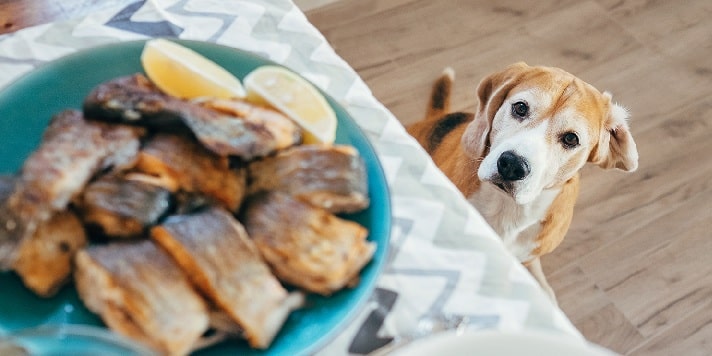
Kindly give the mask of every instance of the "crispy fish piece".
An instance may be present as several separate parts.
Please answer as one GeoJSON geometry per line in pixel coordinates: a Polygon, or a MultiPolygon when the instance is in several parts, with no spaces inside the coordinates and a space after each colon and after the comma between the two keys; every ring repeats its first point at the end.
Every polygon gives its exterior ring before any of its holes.
{"type": "Polygon", "coordinates": [[[198,192],[212,198],[231,211],[237,211],[244,197],[246,189],[246,173],[244,168],[230,168],[230,163],[227,157],[220,157],[207,150],[192,139],[185,136],[165,134],[157,134],[148,141],[140,152],[136,170],[159,177],[166,188],[173,191],[180,190],[191,193],[198,192]]]}
{"type": "MultiPolygon", "coordinates": [[[[41,223],[32,237],[21,240],[14,252],[15,258],[11,267],[19,275],[25,286],[40,296],[47,297],[53,296],[71,275],[73,258],[75,253],[86,244],[86,235],[79,219],[72,212],[64,211],[53,215],[48,221],[41,223]]],[[[4,204],[14,190],[18,176],[0,176],[0,204],[4,204]]]]}
{"type": "Polygon", "coordinates": [[[301,200],[334,213],[349,212],[354,212],[365,209],[369,206],[367,175],[364,162],[353,147],[341,145],[332,146],[324,145],[303,145],[280,151],[277,155],[249,163],[249,183],[248,192],[253,193],[265,190],[270,191],[274,190],[288,193],[301,200]]]}
{"type": "Polygon", "coordinates": [[[25,286],[40,296],[49,297],[55,294],[66,281],[70,279],[73,268],[73,260],[76,253],[87,244],[87,240],[83,225],[77,216],[70,211],[61,211],[39,226],[32,237],[22,241],[18,248],[17,256],[12,267],[21,278],[25,286]]]}
{"type": "Polygon", "coordinates": [[[86,97],[83,107],[87,117],[103,120],[153,126],[159,126],[171,123],[181,122],[189,128],[203,145],[213,152],[221,156],[237,156],[246,160],[270,154],[275,151],[301,142],[301,132],[297,125],[287,118],[275,112],[265,115],[266,109],[245,110],[246,116],[235,116],[164,94],[140,73],[132,76],[119,78],[99,85],[86,97]]]}
{"type": "Polygon", "coordinates": [[[280,112],[264,107],[252,104],[240,99],[210,99],[199,103],[204,107],[209,108],[238,117],[250,123],[256,127],[264,127],[269,132],[276,142],[277,150],[287,148],[301,142],[301,129],[288,118],[280,112]]]}
{"type": "Polygon", "coordinates": [[[250,197],[246,203],[243,220],[248,233],[263,256],[280,280],[319,294],[328,295],[346,286],[357,277],[359,272],[371,259],[375,250],[375,244],[366,240],[368,233],[367,229],[357,223],[339,218],[324,210],[298,200],[285,193],[275,192],[267,192],[250,197]]]}
{"type": "Polygon", "coordinates": [[[225,210],[217,208],[211,208],[195,214],[169,217],[163,224],[153,228],[151,232],[152,238],[171,254],[198,289],[242,328],[250,346],[263,349],[267,348],[291,311],[303,304],[303,295],[299,293],[288,293],[272,274],[240,223],[225,210]]]}
{"type": "MultiPolygon", "coordinates": [[[[72,260],[76,252],[86,244],[86,236],[82,225],[77,217],[69,211],[64,211],[56,214],[47,221],[40,224],[32,237],[23,239],[17,248],[16,255],[12,268],[20,277],[26,287],[43,297],[49,297],[55,294],[70,276],[73,268],[72,260]]],[[[0,204],[4,204],[13,191],[17,180],[17,176],[0,176],[0,204]]]]}
{"type": "Polygon", "coordinates": [[[171,193],[166,189],[151,182],[150,178],[144,179],[134,173],[125,177],[116,175],[105,176],[89,184],[85,190],[80,203],[80,209],[83,219],[88,225],[98,227],[104,235],[111,237],[128,238],[140,236],[149,227],[156,224],[161,217],[165,215],[171,205],[171,193]]]}
{"type": "Polygon", "coordinates": [[[24,163],[16,185],[6,203],[0,206],[0,269],[7,268],[13,263],[15,247],[25,238],[33,235],[38,225],[46,221],[57,211],[64,209],[73,197],[78,194],[89,180],[96,172],[110,168],[123,169],[132,165],[135,161],[140,144],[139,139],[143,133],[143,129],[122,125],[111,125],[84,120],[80,111],[68,110],[54,116],[45,132],[39,147],[24,163]]]}
{"type": "Polygon", "coordinates": [[[208,328],[209,319],[207,306],[204,301],[192,287],[181,270],[167,254],[150,240],[145,240],[135,243],[118,243],[91,246],[77,253],[75,279],[78,293],[89,310],[100,315],[102,319],[112,330],[151,346],[163,354],[176,355],[187,355],[208,328]]]}

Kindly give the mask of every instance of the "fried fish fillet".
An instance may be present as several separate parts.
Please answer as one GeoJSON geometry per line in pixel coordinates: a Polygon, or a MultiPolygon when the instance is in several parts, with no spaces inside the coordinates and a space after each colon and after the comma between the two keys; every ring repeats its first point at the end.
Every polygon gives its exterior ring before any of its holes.
{"type": "Polygon", "coordinates": [[[139,139],[143,133],[143,129],[122,125],[112,125],[84,120],[80,111],[68,110],[54,116],[45,132],[39,147],[24,163],[13,191],[6,203],[0,206],[0,269],[7,268],[13,263],[15,249],[22,240],[33,235],[38,225],[46,221],[57,211],[64,209],[73,197],[78,194],[89,180],[96,172],[114,167],[119,170],[131,166],[135,161],[140,144],[139,139]]]}
{"type": "Polygon", "coordinates": [[[164,183],[166,188],[173,191],[180,190],[191,193],[201,193],[215,200],[231,211],[237,211],[244,197],[246,189],[246,173],[244,168],[230,168],[230,163],[227,157],[220,157],[207,150],[188,136],[165,134],[155,134],[144,146],[140,152],[136,170],[159,177],[164,183]]]}
{"type": "Polygon", "coordinates": [[[367,175],[364,162],[353,147],[340,145],[333,146],[323,145],[303,145],[280,151],[277,155],[260,160],[251,162],[249,166],[249,183],[248,191],[252,193],[263,191],[280,191],[288,193],[301,200],[335,213],[348,212],[353,212],[365,209],[369,206],[367,175]]]}
{"type": "Polygon", "coordinates": [[[167,189],[152,183],[147,179],[141,179],[137,174],[127,176],[113,175],[105,176],[89,184],[84,191],[79,206],[83,220],[89,225],[98,227],[104,235],[111,237],[128,238],[140,236],[149,227],[156,224],[161,217],[167,212],[171,205],[171,193],[167,189]]]}
{"type": "Polygon", "coordinates": [[[257,194],[248,199],[242,220],[250,236],[261,253],[280,280],[319,294],[328,295],[344,287],[357,277],[359,272],[371,259],[375,250],[375,244],[366,240],[368,233],[367,229],[357,223],[339,218],[324,210],[298,200],[284,193],[275,192],[257,194]]]}
{"type": "MultiPolygon", "coordinates": [[[[16,257],[11,267],[21,278],[25,286],[41,296],[46,297],[53,296],[69,278],[73,268],[73,259],[76,252],[86,244],[86,235],[80,221],[72,212],[64,211],[56,214],[47,221],[40,224],[33,236],[22,240],[15,251],[16,257]]],[[[3,204],[13,191],[17,176],[0,176],[0,204],[3,204]]]]}
{"type": "Polygon", "coordinates": [[[18,247],[17,255],[12,268],[21,278],[25,286],[40,296],[49,297],[55,294],[65,282],[70,279],[73,268],[74,255],[87,244],[87,240],[83,225],[77,216],[70,211],[62,211],[52,216],[48,221],[40,224],[31,238],[24,239],[18,247]]]}
{"type": "Polygon", "coordinates": [[[302,304],[303,296],[299,293],[288,293],[272,274],[240,223],[225,210],[217,208],[212,208],[194,214],[169,217],[164,223],[152,229],[151,237],[172,255],[197,288],[244,330],[245,336],[252,347],[264,349],[268,347],[291,311],[302,304]]]}
{"type": "Polygon", "coordinates": [[[102,319],[112,330],[151,346],[162,354],[177,355],[187,355],[208,328],[209,319],[207,306],[204,301],[191,286],[186,277],[168,254],[149,240],[145,240],[135,243],[118,243],[91,246],[77,253],[75,279],[78,293],[89,310],[100,315],[102,319]]]}
{"type": "Polygon", "coordinates": [[[210,108],[220,112],[226,113],[239,118],[251,124],[255,127],[264,127],[271,135],[277,143],[277,149],[283,149],[294,145],[301,142],[301,129],[291,123],[293,122],[280,112],[261,106],[256,105],[239,99],[210,99],[199,103],[204,107],[210,108]]]}
{"type": "Polygon", "coordinates": [[[87,117],[103,120],[153,126],[164,126],[171,123],[181,122],[189,128],[203,145],[220,156],[237,156],[246,160],[267,155],[277,150],[291,146],[301,142],[301,131],[297,125],[287,118],[275,112],[266,119],[261,116],[265,109],[257,109],[247,112],[248,116],[235,116],[164,94],[140,73],[132,76],[119,78],[100,84],[86,97],[83,107],[87,117]]]}

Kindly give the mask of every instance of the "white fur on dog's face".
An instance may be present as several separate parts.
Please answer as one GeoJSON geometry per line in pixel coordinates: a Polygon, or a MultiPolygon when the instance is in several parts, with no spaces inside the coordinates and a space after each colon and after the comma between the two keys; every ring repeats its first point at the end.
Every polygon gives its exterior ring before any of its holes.
{"type": "Polygon", "coordinates": [[[498,109],[492,121],[489,136],[490,150],[483,160],[477,173],[481,181],[496,183],[516,200],[517,204],[526,204],[532,202],[545,189],[557,186],[569,179],[586,163],[592,142],[590,129],[587,124],[588,120],[568,104],[557,99],[552,93],[533,87],[510,94],[498,109]],[[504,182],[498,172],[497,162],[502,153],[510,151],[526,160],[531,171],[523,180],[504,182]],[[523,118],[514,114],[512,108],[515,103],[525,103],[528,107],[528,114],[523,118]],[[572,133],[577,136],[579,144],[574,147],[563,143],[563,136],[572,133]]]}

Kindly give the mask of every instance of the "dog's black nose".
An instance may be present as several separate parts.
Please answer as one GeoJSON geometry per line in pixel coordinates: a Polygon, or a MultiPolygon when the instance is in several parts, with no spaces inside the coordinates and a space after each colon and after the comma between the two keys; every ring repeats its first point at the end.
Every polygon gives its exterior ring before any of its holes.
{"type": "Polygon", "coordinates": [[[511,151],[506,151],[501,154],[497,162],[498,171],[504,181],[515,181],[524,179],[530,172],[529,164],[524,158],[511,151]]]}

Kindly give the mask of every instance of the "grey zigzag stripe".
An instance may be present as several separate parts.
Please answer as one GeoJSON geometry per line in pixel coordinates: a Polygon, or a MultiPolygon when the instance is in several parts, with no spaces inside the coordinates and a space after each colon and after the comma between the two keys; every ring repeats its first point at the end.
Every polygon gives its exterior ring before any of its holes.
{"type": "Polygon", "coordinates": [[[444,305],[450,298],[460,278],[460,272],[456,270],[447,270],[439,269],[435,270],[417,269],[399,269],[387,268],[384,273],[392,275],[424,276],[431,277],[442,277],[445,281],[445,285],[433,302],[430,306],[427,315],[440,315],[444,305]]]}
{"type": "Polygon", "coordinates": [[[133,32],[153,37],[177,37],[184,29],[167,21],[147,22],[136,22],[131,20],[131,17],[145,5],[146,0],[140,0],[125,7],[111,18],[105,25],[126,31],[133,32]]]}
{"type": "Polygon", "coordinates": [[[185,10],[186,5],[191,1],[189,0],[182,0],[165,9],[169,12],[180,15],[191,16],[203,16],[220,20],[222,23],[221,27],[206,40],[212,42],[216,41],[229,27],[232,22],[239,16],[212,12],[185,10]]]}

